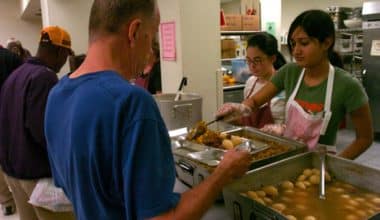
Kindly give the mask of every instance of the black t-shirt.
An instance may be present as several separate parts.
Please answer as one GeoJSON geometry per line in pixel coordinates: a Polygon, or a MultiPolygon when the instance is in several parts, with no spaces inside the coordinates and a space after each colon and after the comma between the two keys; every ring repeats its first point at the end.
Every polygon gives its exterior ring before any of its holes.
{"type": "Polygon", "coordinates": [[[18,67],[23,63],[22,59],[20,58],[15,54],[14,54],[8,50],[0,47],[0,88],[9,75],[18,67]]]}
{"type": "Polygon", "coordinates": [[[152,94],[156,94],[158,90],[159,91],[162,91],[161,84],[161,75],[160,62],[156,62],[152,68],[151,73],[150,71],[149,76],[148,91],[152,94]]]}

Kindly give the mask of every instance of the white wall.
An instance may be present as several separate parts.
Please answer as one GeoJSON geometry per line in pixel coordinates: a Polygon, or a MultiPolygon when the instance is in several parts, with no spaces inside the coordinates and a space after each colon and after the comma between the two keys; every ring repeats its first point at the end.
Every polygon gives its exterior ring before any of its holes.
{"type": "Polygon", "coordinates": [[[267,21],[268,22],[275,22],[276,32],[276,37],[280,45],[280,38],[282,22],[281,21],[281,11],[282,7],[281,0],[262,0],[260,1],[261,9],[261,26],[262,30],[265,30],[267,21]]]}
{"type": "MultiPolygon", "coordinates": [[[[176,91],[183,76],[182,51],[182,44],[181,37],[182,39],[181,25],[180,27],[181,20],[179,6],[180,8],[179,1],[175,0],[158,0],[158,6],[160,10],[161,19],[161,23],[175,21],[176,23],[176,49],[177,57],[175,62],[169,61],[163,61],[161,57],[162,88],[164,93],[171,93],[176,91]]],[[[159,37],[161,34],[159,32],[159,37]]]]}
{"type": "Polygon", "coordinates": [[[41,19],[31,20],[21,20],[21,6],[19,1],[15,0],[0,0],[0,44],[5,46],[6,42],[10,37],[14,37],[19,40],[20,40],[24,48],[26,48],[30,51],[32,55],[35,55],[38,45],[39,38],[42,25],[41,19]]]}
{"type": "MultiPolygon", "coordinates": [[[[85,53],[87,52],[88,42],[88,26],[90,10],[93,0],[63,0],[41,0],[41,6],[43,22],[43,26],[57,25],[63,28],[68,31],[71,36],[72,44],[73,49],[76,54],[85,53]]],[[[67,63],[62,69],[59,75],[60,76],[67,73],[69,70],[67,63]]]]}
{"type": "Polygon", "coordinates": [[[219,22],[220,0],[193,0],[189,1],[179,0],[159,0],[158,2],[161,13],[161,22],[176,21],[177,61],[162,61],[161,64],[163,93],[169,93],[176,92],[182,76],[188,77],[188,86],[184,88],[186,92],[195,92],[200,94],[203,99],[203,119],[208,120],[212,119],[216,110],[222,99],[221,75],[217,75],[216,71],[220,66],[220,31],[219,22]]]}
{"type": "Polygon", "coordinates": [[[222,75],[217,75],[216,71],[221,66],[220,31],[220,0],[184,0],[180,0],[182,5],[181,10],[182,23],[183,61],[184,73],[189,75],[188,90],[197,92],[203,96],[203,118],[207,121],[213,119],[216,111],[222,100],[222,75]],[[197,14],[193,15],[196,10],[197,14]]]}

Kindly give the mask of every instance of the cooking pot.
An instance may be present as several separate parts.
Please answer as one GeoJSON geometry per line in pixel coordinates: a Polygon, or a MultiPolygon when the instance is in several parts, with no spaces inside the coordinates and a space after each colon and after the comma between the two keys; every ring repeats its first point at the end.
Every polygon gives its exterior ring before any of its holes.
{"type": "Polygon", "coordinates": [[[161,114],[168,130],[172,130],[185,127],[193,127],[196,123],[202,119],[202,97],[195,93],[182,93],[179,100],[175,101],[176,93],[168,93],[166,94],[161,94],[153,95],[158,105],[161,114]]]}

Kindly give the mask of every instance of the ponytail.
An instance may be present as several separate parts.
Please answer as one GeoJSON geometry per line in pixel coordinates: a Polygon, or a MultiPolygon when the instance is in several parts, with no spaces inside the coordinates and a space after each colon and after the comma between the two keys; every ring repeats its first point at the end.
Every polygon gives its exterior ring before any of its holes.
{"type": "Polygon", "coordinates": [[[331,50],[328,54],[328,56],[330,63],[334,66],[341,68],[343,68],[343,62],[341,56],[335,51],[331,50]]]}
{"type": "Polygon", "coordinates": [[[277,52],[275,55],[276,55],[276,59],[274,63],[273,64],[273,65],[275,69],[276,70],[277,70],[281,67],[286,64],[286,61],[283,55],[278,51],[277,52]]]}

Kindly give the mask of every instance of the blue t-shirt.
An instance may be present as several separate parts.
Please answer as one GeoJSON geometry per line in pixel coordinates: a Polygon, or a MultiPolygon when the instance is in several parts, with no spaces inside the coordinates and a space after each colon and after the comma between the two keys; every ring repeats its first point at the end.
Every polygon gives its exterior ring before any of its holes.
{"type": "Polygon", "coordinates": [[[73,79],[65,77],[53,88],[49,95],[45,117],[45,129],[48,147],[49,158],[54,179],[57,186],[62,187],[73,204],[75,213],[78,220],[131,219],[143,219],[156,216],[169,210],[177,205],[180,195],[173,192],[175,177],[174,163],[168,133],[153,97],[141,88],[131,85],[118,74],[112,71],[104,71],[89,74],[73,79]]]}

